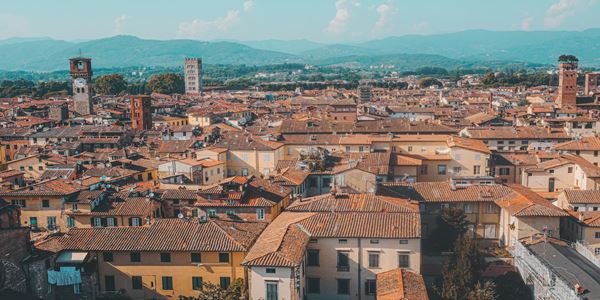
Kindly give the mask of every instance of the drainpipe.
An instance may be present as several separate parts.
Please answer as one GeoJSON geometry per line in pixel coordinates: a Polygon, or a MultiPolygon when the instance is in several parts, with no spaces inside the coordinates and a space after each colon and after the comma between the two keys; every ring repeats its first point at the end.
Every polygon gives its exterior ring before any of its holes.
{"type": "Polygon", "coordinates": [[[361,239],[359,236],[358,241],[358,246],[359,250],[358,255],[358,299],[361,300],[362,298],[362,293],[361,288],[362,284],[361,280],[362,260],[362,252],[361,239]]]}

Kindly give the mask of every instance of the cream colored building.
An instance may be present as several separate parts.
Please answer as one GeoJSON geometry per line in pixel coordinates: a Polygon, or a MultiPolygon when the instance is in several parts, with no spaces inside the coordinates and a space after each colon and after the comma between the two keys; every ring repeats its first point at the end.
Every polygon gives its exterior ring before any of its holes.
{"type": "Polygon", "coordinates": [[[248,267],[250,299],[301,299],[305,297],[312,299],[375,299],[376,285],[376,274],[401,267],[419,274],[421,262],[420,221],[417,205],[403,199],[365,194],[330,194],[310,198],[293,203],[288,209],[274,220],[261,235],[246,257],[243,264],[248,267]],[[381,212],[385,206],[387,212],[381,212]]]}

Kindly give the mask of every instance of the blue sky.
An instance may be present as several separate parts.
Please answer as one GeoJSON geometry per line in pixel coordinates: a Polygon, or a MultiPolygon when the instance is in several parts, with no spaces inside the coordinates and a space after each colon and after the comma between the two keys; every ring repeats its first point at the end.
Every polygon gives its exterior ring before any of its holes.
{"type": "Polygon", "coordinates": [[[0,38],[42,36],[68,40],[101,38],[121,34],[129,34],[145,38],[162,39],[189,38],[202,40],[225,39],[250,40],[275,39],[308,39],[321,42],[338,42],[361,41],[396,35],[445,33],[471,29],[506,30],[581,30],[600,26],[600,0],[335,0],[102,0],[3,0],[0,6],[0,38]]]}

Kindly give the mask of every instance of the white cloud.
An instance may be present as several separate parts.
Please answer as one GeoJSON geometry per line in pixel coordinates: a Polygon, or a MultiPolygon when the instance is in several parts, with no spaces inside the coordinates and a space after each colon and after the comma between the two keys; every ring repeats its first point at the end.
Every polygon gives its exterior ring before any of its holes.
{"type": "Polygon", "coordinates": [[[116,34],[122,34],[124,29],[125,24],[128,18],[126,15],[121,15],[114,20],[115,28],[114,30],[116,34]]]}
{"type": "Polygon", "coordinates": [[[244,0],[243,7],[244,11],[247,12],[251,11],[254,7],[254,1],[252,0],[246,0],[245,2],[244,0]]]}
{"type": "Polygon", "coordinates": [[[551,5],[546,11],[544,19],[544,26],[548,28],[552,28],[560,26],[564,20],[575,15],[579,12],[588,8],[592,6],[596,3],[596,0],[559,0],[558,2],[551,5]]]}
{"type": "Polygon", "coordinates": [[[6,37],[25,36],[30,34],[30,24],[27,18],[18,15],[6,14],[0,13],[0,37],[6,37]]]}
{"type": "Polygon", "coordinates": [[[521,29],[525,31],[526,31],[530,30],[532,22],[533,22],[533,17],[529,16],[528,16],[524,18],[521,23],[521,29]]]}
{"type": "Polygon", "coordinates": [[[347,0],[336,0],[335,6],[336,8],[336,13],[333,19],[328,23],[327,31],[338,34],[346,31],[347,24],[350,18],[350,12],[347,5],[347,0]]]}
{"type": "Polygon", "coordinates": [[[376,10],[379,16],[376,22],[375,26],[378,28],[384,28],[389,20],[390,16],[393,12],[393,7],[392,9],[391,3],[386,3],[379,5],[376,9],[376,10]]]}
{"type": "Polygon", "coordinates": [[[240,13],[239,10],[229,10],[225,16],[210,21],[195,19],[189,22],[181,22],[179,25],[178,36],[191,38],[196,37],[200,37],[207,32],[212,31],[226,32],[238,23],[240,19],[239,17],[240,13]]]}

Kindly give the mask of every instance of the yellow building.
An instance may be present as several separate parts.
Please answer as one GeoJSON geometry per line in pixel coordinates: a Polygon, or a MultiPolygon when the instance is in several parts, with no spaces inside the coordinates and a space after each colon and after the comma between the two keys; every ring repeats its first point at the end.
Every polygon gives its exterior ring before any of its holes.
{"type": "Polygon", "coordinates": [[[67,216],[64,214],[66,202],[76,197],[82,187],[76,183],[65,179],[52,179],[22,188],[10,191],[0,192],[0,196],[5,200],[21,207],[21,225],[43,229],[64,231],[68,228],[67,223],[67,216]]]}
{"type": "Polygon", "coordinates": [[[196,218],[191,219],[159,219],[150,225],[139,227],[117,227],[78,229],[69,230],[69,234],[57,239],[62,247],[62,252],[75,252],[96,257],[98,262],[97,273],[100,295],[107,295],[119,291],[132,299],[177,299],[181,296],[198,296],[203,283],[209,282],[225,288],[238,279],[247,280],[246,269],[240,265],[251,245],[267,225],[263,222],[243,222],[203,220],[196,218]]]}

